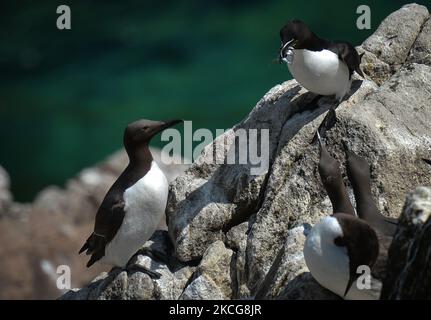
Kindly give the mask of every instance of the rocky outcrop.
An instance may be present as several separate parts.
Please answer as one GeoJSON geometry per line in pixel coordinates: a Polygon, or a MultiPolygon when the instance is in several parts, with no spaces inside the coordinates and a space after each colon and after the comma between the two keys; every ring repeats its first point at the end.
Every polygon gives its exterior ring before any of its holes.
{"type": "Polygon", "coordinates": [[[377,84],[381,84],[392,76],[397,71],[402,67],[407,59],[411,62],[422,63],[427,64],[422,54],[429,50],[429,41],[426,45],[425,42],[430,36],[427,29],[422,30],[425,26],[429,24],[429,12],[425,7],[414,4],[410,4],[404,6],[387,17],[380,25],[374,34],[361,45],[364,53],[362,68],[377,84]]]}
{"type": "MultiPolygon", "coordinates": [[[[419,187],[408,196],[399,221],[399,227],[389,250],[388,265],[388,274],[382,290],[382,299],[431,299],[431,188],[419,187]]],[[[429,175],[431,178],[431,169],[429,175]]]]}
{"type": "Polygon", "coordinates": [[[233,260],[233,250],[227,249],[222,241],[216,241],[209,246],[205,252],[201,261],[189,284],[184,291],[180,298],[181,299],[195,300],[198,299],[231,299],[233,296],[232,272],[235,271],[231,267],[233,260]]]}
{"type": "MultiPolygon", "coordinates": [[[[178,297],[183,299],[236,298],[315,299],[340,299],[336,295],[321,287],[311,276],[305,264],[302,252],[305,237],[311,225],[332,211],[330,202],[324,191],[317,172],[318,148],[310,142],[327,111],[334,104],[331,98],[320,98],[304,89],[293,79],[273,88],[261,99],[244,120],[222,135],[204,149],[202,154],[186,172],[171,183],[167,209],[168,230],[176,261],[193,272],[178,297]],[[249,161],[244,164],[225,164],[232,155],[239,157],[238,145],[242,129],[268,129],[267,161],[259,164],[249,161]]],[[[327,134],[329,152],[343,164],[345,160],[343,142],[356,153],[366,158],[371,165],[372,175],[372,191],[381,212],[387,216],[398,217],[406,194],[419,185],[429,184],[429,167],[419,159],[428,154],[431,146],[431,68],[426,53],[429,48],[429,14],[425,6],[407,5],[387,17],[377,31],[357,49],[364,53],[363,68],[368,80],[355,80],[347,100],[337,107],[338,122],[327,134]]],[[[103,280],[104,285],[116,287],[115,294],[83,295],[87,298],[127,298],[133,275],[121,274],[111,278],[111,274],[103,280]]],[[[138,280],[148,286],[146,297],[157,298],[151,286],[143,278],[138,280]]],[[[65,296],[72,299],[81,298],[88,287],[65,296]]],[[[352,190],[345,178],[351,196],[352,190]]]]}
{"type": "MultiPolygon", "coordinates": [[[[113,299],[177,299],[182,295],[185,287],[196,268],[182,264],[175,259],[171,259],[168,263],[162,262],[143,254],[136,254],[135,265],[142,266],[152,270],[156,271],[161,275],[159,279],[152,280],[147,274],[138,271],[134,272],[128,272],[118,268],[112,270],[109,274],[105,272],[94,279],[86,288],[79,290],[71,290],[60,298],[65,300],[78,299],[96,299],[100,300],[113,299]]],[[[145,247],[150,248],[154,254],[168,258],[172,256],[172,248],[166,231],[157,231],[150,240],[146,243],[145,247]]]]}

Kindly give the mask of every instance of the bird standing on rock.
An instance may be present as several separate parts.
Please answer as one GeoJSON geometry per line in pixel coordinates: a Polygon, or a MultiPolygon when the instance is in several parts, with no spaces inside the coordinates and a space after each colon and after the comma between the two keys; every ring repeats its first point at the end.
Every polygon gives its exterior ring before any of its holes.
{"type": "Polygon", "coordinates": [[[339,104],[350,89],[352,81],[352,74],[356,71],[360,76],[364,77],[360,68],[360,64],[362,56],[358,54],[354,47],[349,43],[344,41],[331,41],[320,38],[311,31],[305,23],[299,20],[291,20],[280,30],[281,46],[279,53],[279,63],[286,62],[292,75],[297,81],[301,85],[311,92],[320,95],[334,95],[339,104]]]}
{"type": "MultiPolygon", "coordinates": [[[[127,266],[130,259],[152,235],[157,228],[164,214],[168,195],[168,183],[164,174],[153,159],[149,147],[150,140],[158,133],[169,127],[182,122],[182,120],[175,120],[163,122],[147,120],[143,119],[129,124],[124,133],[124,146],[129,158],[129,164],[112,186],[106,195],[96,214],[94,231],[86,241],[79,253],[86,251],[86,255],[92,255],[86,267],[93,265],[96,261],[116,267],[123,268],[127,266]]],[[[155,272],[139,267],[143,271],[153,277],[160,276],[155,272]]]]}

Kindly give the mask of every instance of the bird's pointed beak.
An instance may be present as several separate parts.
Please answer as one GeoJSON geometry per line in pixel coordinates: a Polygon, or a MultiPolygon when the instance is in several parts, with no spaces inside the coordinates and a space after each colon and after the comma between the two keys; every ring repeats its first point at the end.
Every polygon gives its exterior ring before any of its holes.
{"type": "Polygon", "coordinates": [[[183,120],[167,120],[169,121],[164,121],[160,122],[160,124],[154,127],[154,128],[152,131],[152,136],[153,136],[164,130],[177,124],[183,122],[183,120]]]}
{"type": "Polygon", "coordinates": [[[167,128],[171,127],[177,124],[184,122],[184,120],[180,119],[176,120],[173,120],[165,121],[164,125],[162,126],[162,130],[166,129],[167,128]]]}
{"type": "Polygon", "coordinates": [[[284,54],[285,50],[294,40],[295,39],[291,39],[291,40],[286,42],[281,48],[279,52],[279,56],[278,61],[280,64],[286,61],[283,59],[285,58],[284,54]]]}
{"type": "Polygon", "coordinates": [[[350,275],[346,288],[344,293],[343,297],[344,299],[352,286],[355,280],[355,276],[354,275],[350,275]]]}

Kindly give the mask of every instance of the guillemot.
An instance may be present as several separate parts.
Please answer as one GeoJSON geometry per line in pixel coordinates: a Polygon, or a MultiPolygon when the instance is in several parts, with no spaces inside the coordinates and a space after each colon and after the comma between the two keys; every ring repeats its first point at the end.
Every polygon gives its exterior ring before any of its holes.
{"type": "Polygon", "coordinates": [[[329,290],[346,299],[378,299],[386,271],[387,252],[396,228],[396,220],[383,216],[378,210],[372,197],[370,181],[370,168],[366,160],[348,149],[345,144],[348,177],[352,185],[357,206],[357,215],[356,215],[345,188],[338,162],[329,153],[318,135],[320,152],[319,169],[319,174],[333,207],[333,214],[320,220],[311,230],[307,237],[304,247],[304,258],[309,269],[316,281],[329,290]],[[357,281],[361,273],[357,273],[359,267],[367,267],[371,272],[369,279],[369,287],[360,288],[357,281]]]}
{"type": "MultiPolygon", "coordinates": [[[[130,259],[154,233],[164,214],[168,195],[168,183],[164,174],[153,159],[149,147],[150,140],[158,133],[169,127],[182,122],[182,120],[174,120],[162,122],[142,119],[129,124],[125,129],[123,141],[129,160],[128,165],[109,190],[99,208],[95,220],[94,230],[78,253],[85,251],[87,255],[92,255],[87,264],[88,268],[96,262],[122,268],[126,267],[130,259]]],[[[157,273],[143,268],[139,268],[153,277],[158,277],[157,273]]]]}
{"type": "Polygon", "coordinates": [[[321,95],[335,95],[336,100],[340,102],[349,91],[352,83],[352,75],[355,70],[360,76],[365,77],[360,68],[360,64],[362,56],[358,54],[354,47],[349,43],[345,41],[331,41],[320,38],[311,31],[305,23],[299,20],[292,20],[285,25],[280,31],[281,45],[279,52],[279,63],[283,62],[287,63],[289,70],[294,78],[304,87],[311,92],[321,95]]]}

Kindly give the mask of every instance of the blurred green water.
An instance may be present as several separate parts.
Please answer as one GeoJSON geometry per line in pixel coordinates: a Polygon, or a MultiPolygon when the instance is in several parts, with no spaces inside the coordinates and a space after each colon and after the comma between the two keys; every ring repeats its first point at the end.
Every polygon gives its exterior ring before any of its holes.
{"type": "MultiPolygon", "coordinates": [[[[3,0],[0,5],[0,159],[0,164],[11,174],[13,192],[17,200],[28,201],[43,187],[49,184],[62,184],[82,168],[96,163],[121,146],[123,129],[127,123],[139,118],[160,119],[182,118],[193,121],[194,128],[228,128],[244,118],[260,97],[271,87],[290,78],[286,67],[273,63],[279,45],[278,30],[288,20],[296,17],[306,21],[317,34],[325,38],[350,40],[354,45],[359,44],[374,31],[382,19],[408,1],[319,1],[315,0],[299,1],[276,0],[272,1],[114,1],[64,1],[60,4],[69,4],[72,12],[72,30],[60,31],[56,29],[56,8],[60,3],[54,1],[21,1],[3,0]],[[372,30],[358,30],[356,26],[356,8],[361,4],[370,5],[372,14],[372,30]]],[[[159,137],[153,145],[161,145],[159,137]]],[[[430,1],[418,1],[426,6],[430,1]]]]}

